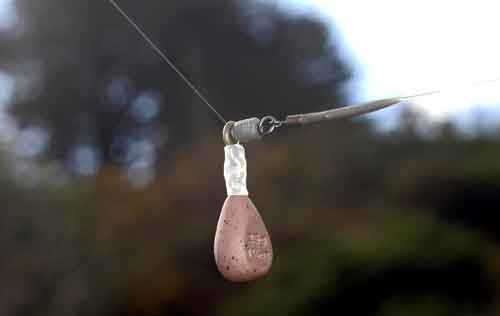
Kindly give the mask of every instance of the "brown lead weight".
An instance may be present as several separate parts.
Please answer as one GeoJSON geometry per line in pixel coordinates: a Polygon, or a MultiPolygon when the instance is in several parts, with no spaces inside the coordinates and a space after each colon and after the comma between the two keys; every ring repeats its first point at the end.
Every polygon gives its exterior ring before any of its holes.
{"type": "Polygon", "coordinates": [[[254,280],[265,275],[271,267],[273,258],[273,253],[271,241],[268,232],[262,219],[256,208],[247,195],[232,195],[227,197],[223,206],[217,227],[214,245],[214,253],[217,266],[219,271],[226,279],[236,282],[241,282],[254,280]]]}

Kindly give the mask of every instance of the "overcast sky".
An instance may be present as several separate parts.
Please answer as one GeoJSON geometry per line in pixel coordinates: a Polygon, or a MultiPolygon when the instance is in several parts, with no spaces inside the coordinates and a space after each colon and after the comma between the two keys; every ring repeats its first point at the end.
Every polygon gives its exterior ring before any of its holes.
{"type": "Polygon", "coordinates": [[[481,106],[482,111],[495,114],[500,120],[500,82],[466,89],[467,83],[500,77],[500,42],[499,38],[500,22],[498,15],[500,11],[500,1],[496,0],[485,1],[421,0],[417,1],[399,0],[276,0],[291,6],[299,12],[314,12],[336,27],[350,54],[354,57],[358,70],[356,96],[357,100],[366,100],[397,95],[405,95],[423,91],[444,88],[448,89],[446,94],[416,99],[417,105],[433,118],[438,120],[470,113],[473,107],[481,106]]]}

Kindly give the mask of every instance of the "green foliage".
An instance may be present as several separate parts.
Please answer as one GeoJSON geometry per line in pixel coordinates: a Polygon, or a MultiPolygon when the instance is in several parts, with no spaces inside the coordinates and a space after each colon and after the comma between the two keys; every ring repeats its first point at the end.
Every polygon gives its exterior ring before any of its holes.
{"type": "MultiPolygon", "coordinates": [[[[24,22],[22,36],[0,39],[4,56],[0,56],[1,68],[26,83],[27,89],[14,100],[11,110],[22,126],[40,125],[51,132],[50,156],[64,160],[70,155],[76,145],[91,145],[104,160],[122,159],[127,142],[143,138],[156,140],[168,138],[169,152],[205,133],[208,128],[220,127],[220,121],[198,100],[173,71],[164,64],[107,1],[89,2],[58,0],[45,3],[27,0],[18,0],[20,19],[24,22]],[[158,113],[151,119],[134,112],[134,104],[140,107],[140,96],[149,96],[158,102],[158,113]]],[[[303,16],[291,17],[271,5],[256,1],[225,0],[208,2],[201,0],[179,1],[118,1],[151,36],[166,53],[227,119],[237,119],[270,113],[278,115],[316,109],[323,104],[341,105],[345,100],[342,85],[350,76],[350,72],[331,39],[331,35],[324,25],[311,17],[303,16]]]]}
{"type": "MultiPolygon", "coordinates": [[[[334,125],[290,130],[269,140],[247,146],[250,192],[270,231],[276,256],[270,275],[252,284],[229,284],[221,278],[214,265],[212,246],[216,221],[226,193],[221,172],[223,152],[217,122],[194,98],[104,1],[17,1],[25,32],[18,37],[0,36],[2,68],[18,78],[29,78],[26,92],[16,96],[10,109],[23,127],[35,123],[51,131],[50,149],[39,163],[41,179],[37,185],[25,186],[32,174],[14,178],[17,163],[5,158],[0,163],[0,197],[3,203],[0,224],[0,315],[290,315],[496,315],[500,313],[500,223],[499,135],[462,139],[450,124],[439,126],[433,137],[423,137],[417,130],[419,117],[406,112],[399,129],[389,134],[379,134],[368,121],[338,122],[334,125]],[[131,184],[122,169],[113,164],[113,144],[122,138],[129,142],[147,139],[155,143],[155,180],[141,190],[131,184]],[[64,167],[75,146],[89,143],[103,161],[96,175],[60,183],[48,172],[53,166],[64,167]],[[127,113],[117,131],[114,127],[120,113],[143,93],[152,91],[162,96],[160,113],[155,120],[144,122],[127,113]],[[117,79],[125,99],[112,101],[107,89],[117,79]]],[[[342,85],[350,74],[324,26],[312,17],[291,17],[272,6],[250,1],[122,1],[124,5],[228,118],[307,111],[310,104],[341,104],[344,100],[342,85]],[[313,75],[303,71],[312,64],[313,75]]],[[[133,162],[118,155],[127,168],[133,162]]]]}
{"type": "MultiPolygon", "coordinates": [[[[442,200],[427,200],[424,208],[412,199],[424,185],[439,185],[442,193],[447,191],[446,184],[433,180],[449,173],[447,168],[426,168],[442,159],[442,151],[432,158],[432,150],[441,140],[420,140],[425,157],[406,157],[407,153],[399,151],[407,140],[387,141],[394,136],[371,134],[377,141],[367,142],[354,136],[362,131],[357,124],[340,127],[352,131],[332,136],[318,128],[307,131],[303,141],[294,134],[276,139],[274,145],[249,146],[250,190],[271,232],[276,256],[271,274],[262,280],[246,285],[229,284],[220,278],[214,266],[211,250],[215,224],[224,195],[224,186],[220,171],[221,148],[216,137],[195,144],[159,169],[157,180],[148,189],[138,190],[128,184],[118,169],[107,167],[93,181],[83,181],[57,189],[43,188],[28,191],[6,184],[1,192],[4,204],[2,227],[2,248],[8,261],[1,265],[0,274],[6,288],[19,294],[22,300],[3,315],[64,315],[68,313],[110,315],[205,314],[220,315],[300,315],[341,313],[367,315],[393,315],[407,309],[408,314],[455,315],[463,310],[470,314],[489,313],[493,315],[498,293],[495,286],[500,278],[497,238],[481,228],[499,224],[468,220],[468,216],[450,219],[440,208],[442,200]],[[329,144],[333,147],[307,143],[307,136],[329,144]],[[399,152],[401,164],[395,163],[386,152],[399,152]],[[363,144],[371,156],[351,150],[363,144]],[[375,188],[366,188],[358,182],[375,183],[375,188]],[[378,172],[370,172],[374,161],[379,165],[378,172]],[[394,184],[401,181],[407,184],[403,187],[394,184]],[[204,164],[199,163],[199,156],[204,156],[204,164]],[[400,174],[396,183],[393,174],[400,174]]],[[[474,184],[481,171],[471,172],[477,156],[464,154],[453,168],[463,185],[474,184]]],[[[478,140],[458,140],[447,148],[450,152],[462,151],[478,140]]],[[[476,219],[490,216],[479,205],[462,215],[474,214],[476,219]]],[[[483,146],[497,148],[497,141],[483,139],[483,146]]],[[[491,172],[488,181],[494,183],[499,175],[491,172]]]]}

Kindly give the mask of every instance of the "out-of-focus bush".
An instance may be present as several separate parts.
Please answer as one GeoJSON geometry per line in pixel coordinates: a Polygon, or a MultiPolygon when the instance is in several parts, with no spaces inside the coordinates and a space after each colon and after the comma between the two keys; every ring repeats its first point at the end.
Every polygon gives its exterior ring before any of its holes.
{"type": "Polygon", "coordinates": [[[148,189],[136,190],[118,168],[105,168],[97,177],[55,189],[24,190],[5,183],[1,193],[4,203],[1,241],[5,259],[0,269],[3,286],[2,313],[8,315],[48,314],[155,315],[161,314],[296,315],[341,313],[379,315],[395,315],[405,310],[412,314],[446,315],[487,313],[494,314],[499,295],[498,242],[489,222],[492,215],[481,201],[469,209],[462,208],[456,214],[442,207],[458,202],[473,192],[479,178],[494,185],[499,174],[482,172],[486,155],[463,154],[457,158],[456,152],[466,152],[480,142],[484,153],[496,152],[497,139],[441,141],[418,138],[420,155],[400,150],[411,140],[395,135],[378,135],[363,123],[350,123],[326,128],[313,127],[247,147],[250,173],[249,184],[252,196],[267,223],[273,239],[276,255],[274,266],[269,276],[254,283],[241,285],[228,283],[219,276],[212,259],[212,241],[219,210],[225,195],[222,174],[222,147],[217,137],[210,137],[181,152],[164,168],[160,166],[157,179],[148,189]],[[462,195],[452,195],[456,183],[462,183],[462,195]]]}
{"type": "MultiPolygon", "coordinates": [[[[212,250],[216,222],[226,193],[222,176],[223,147],[218,134],[219,125],[191,94],[105,2],[56,0],[50,2],[17,0],[21,28],[12,34],[0,33],[2,71],[15,78],[17,89],[7,110],[17,119],[20,131],[38,131],[38,150],[28,147],[24,157],[7,146],[1,156],[0,193],[2,204],[0,223],[0,315],[305,315],[500,315],[499,194],[499,135],[480,135],[470,138],[461,137],[450,124],[439,125],[434,134],[423,136],[418,129],[419,118],[408,112],[397,130],[382,135],[367,121],[342,122],[291,130],[247,146],[250,192],[270,231],[276,256],[273,268],[267,278],[248,284],[232,284],[223,280],[215,267],[212,250]]],[[[258,1],[130,1],[120,1],[203,90],[227,118],[235,119],[252,115],[285,114],[320,109],[309,105],[339,105],[346,101],[344,87],[350,71],[325,26],[313,17],[291,16],[258,1]]]]}

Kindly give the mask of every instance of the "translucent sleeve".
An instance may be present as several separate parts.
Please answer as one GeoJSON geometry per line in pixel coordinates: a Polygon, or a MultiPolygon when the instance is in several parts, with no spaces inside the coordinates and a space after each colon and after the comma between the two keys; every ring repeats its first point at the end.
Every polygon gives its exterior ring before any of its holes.
{"type": "Polygon", "coordinates": [[[248,195],[247,184],[247,166],[244,147],[238,144],[228,145],[224,148],[225,152],[224,175],[226,183],[227,193],[229,196],[234,195],[248,195]]]}

